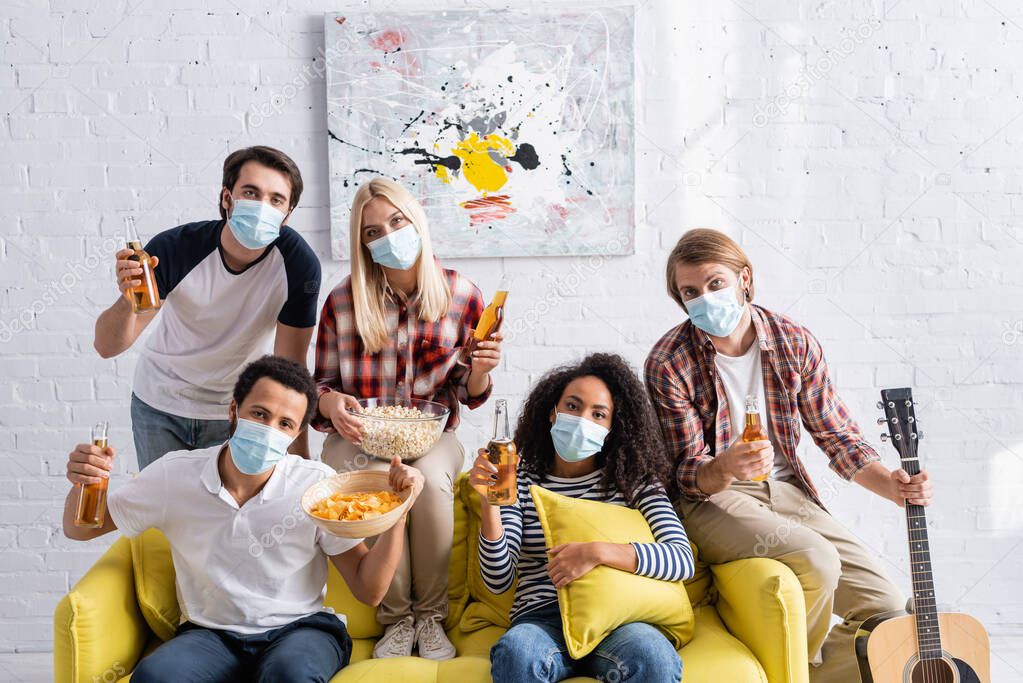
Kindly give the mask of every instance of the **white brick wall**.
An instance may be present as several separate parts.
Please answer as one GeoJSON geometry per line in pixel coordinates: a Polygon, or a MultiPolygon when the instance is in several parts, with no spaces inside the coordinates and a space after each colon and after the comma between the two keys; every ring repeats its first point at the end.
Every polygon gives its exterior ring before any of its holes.
{"type": "MultiPolygon", "coordinates": [[[[1023,595],[1017,587],[1023,517],[1018,511],[1018,482],[1023,481],[1021,260],[1023,232],[1014,222],[1023,205],[1022,18],[1009,0],[790,0],[681,3],[649,0],[637,2],[637,254],[590,267],[571,258],[468,260],[453,264],[490,292],[502,271],[520,276],[509,301],[509,319],[527,322],[507,347],[504,365],[496,374],[497,394],[519,402],[531,382],[552,364],[597,349],[617,349],[638,365],[656,338],[680,319],[660,280],[666,251],[689,226],[717,226],[740,238],[757,266],[759,302],[805,322],[822,339],[844,397],[877,446],[874,404],[880,386],[911,383],[918,389],[926,458],[939,492],[931,517],[941,600],[981,617],[994,633],[1023,633],[1023,595]]],[[[99,9],[82,0],[22,0],[0,7],[0,158],[0,225],[0,651],[50,649],[52,607],[110,541],[76,544],[59,533],[65,454],[97,418],[111,419],[122,472],[134,469],[127,408],[135,354],[104,362],[91,348],[93,318],[115,297],[110,256],[119,233],[119,213],[134,210],[144,232],[214,215],[221,160],[230,149],[260,142],[292,153],[304,171],[307,191],[293,221],[324,260],[325,292],[346,273],[346,265],[329,262],[323,81],[318,60],[323,47],[322,2],[291,0],[261,9],[222,0],[108,3],[99,9]]],[[[802,450],[823,488],[836,481],[830,507],[870,546],[883,553],[900,584],[908,585],[902,517],[897,509],[835,479],[811,444],[802,450]]],[[[485,442],[491,421],[489,405],[469,417],[460,434],[468,449],[485,442]]],[[[381,2],[388,9],[417,2],[381,2]]]]}

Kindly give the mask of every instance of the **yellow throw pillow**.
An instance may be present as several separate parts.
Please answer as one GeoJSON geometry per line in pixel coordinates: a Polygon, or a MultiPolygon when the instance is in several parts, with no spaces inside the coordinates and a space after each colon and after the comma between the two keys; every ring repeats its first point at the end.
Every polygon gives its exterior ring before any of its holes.
{"type": "Polygon", "coordinates": [[[466,604],[461,616],[459,627],[465,633],[477,631],[492,625],[507,629],[510,624],[509,615],[514,599],[516,584],[515,580],[506,591],[498,595],[493,594],[486,586],[482,578],[479,559],[480,507],[480,497],[470,484],[467,476],[461,475],[456,483],[456,505],[462,504],[468,512],[466,535],[468,540],[466,550],[466,604]]]}
{"type": "MultiPolygon", "coordinates": [[[[683,581],[670,582],[641,576],[601,565],[557,591],[563,630],[569,654],[577,659],[588,654],[617,627],[630,622],[644,622],[658,627],[678,650],[693,637],[694,615],[683,581]]],[[[650,543],[655,540],[646,520],[638,510],[608,503],[565,497],[533,484],[530,490],[548,547],[574,542],[650,543]]]]}
{"type": "Polygon", "coordinates": [[[177,598],[174,567],[169,542],[162,532],[156,529],[150,529],[130,539],[131,552],[137,601],[142,615],[152,631],[164,642],[175,636],[181,613],[177,598]]]}

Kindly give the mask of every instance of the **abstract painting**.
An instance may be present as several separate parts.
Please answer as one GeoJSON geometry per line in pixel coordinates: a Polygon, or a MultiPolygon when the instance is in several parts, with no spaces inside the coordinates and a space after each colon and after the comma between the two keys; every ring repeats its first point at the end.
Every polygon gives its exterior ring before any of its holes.
{"type": "Polygon", "coordinates": [[[633,8],[629,5],[579,9],[477,10],[327,13],[325,20],[325,40],[332,252],[335,260],[349,259],[348,221],[352,198],[360,183],[380,174],[404,183],[423,204],[429,218],[434,251],[442,257],[632,254],[634,250],[633,8]]]}

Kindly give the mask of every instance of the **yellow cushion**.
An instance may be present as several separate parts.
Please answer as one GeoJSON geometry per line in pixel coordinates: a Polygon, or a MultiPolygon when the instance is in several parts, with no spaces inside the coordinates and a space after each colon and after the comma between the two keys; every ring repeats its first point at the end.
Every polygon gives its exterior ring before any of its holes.
{"type": "Polygon", "coordinates": [[[467,509],[466,538],[466,560],[465,581],[471,601],[465,606],[459,625],[460,629],[465,632],[470,632],[491,626],[497,626],[506,629],[510,626],[509,616],[515,593],[515,582],[503,593],[495,595],[488,589],[482,579],[479,560],[480,508],[479,495],[468,482],[467,476],[460,476],[456,486],[456,508],[460,505],[467,509]]]}
{"type": "Polygon", "coordinates": [[[686,589],[690,602],[694,609],[701,606],[713,604],[716,598],[711,570],[710,566],[700,559],[699,550],[696,544],[690,538],[695,567],[694,576],[685,582],[686,589]]]}
{"type": "Polygon", "coordinates": [[[177,598],[174,569],[169,541],[158,529],[150,529],[130,540],[135,585],[140,611],[150,628],[161,640],[166,641],[173,637],[179,624],[181,613],[177,598]]]}
{"type": "Polygon", "coordinates": [[[54,683],[77,683],[96,680],[114,680],[130,671],[143,649],[150,634],[139,612],[130,576],[132,570],[129,544],[126,539],[118,539],[58,604],[54,613],[54,683]]]}
{"type": "MultiPolygon", "coordinates": [[[[684,584],[645,577],[605,566],[599,566],[557,591],[568,654],[578,659],[588,654],[614,629],[626,623],[643,622],[659,627],[678,650],[693,637],[694,616],[684,584]]],[[[563,496],[534,485],[530,490],[548,547],[574,542],[651,543],[654,539],[646,519],[638,510],[618,505],[563,496]]]]}

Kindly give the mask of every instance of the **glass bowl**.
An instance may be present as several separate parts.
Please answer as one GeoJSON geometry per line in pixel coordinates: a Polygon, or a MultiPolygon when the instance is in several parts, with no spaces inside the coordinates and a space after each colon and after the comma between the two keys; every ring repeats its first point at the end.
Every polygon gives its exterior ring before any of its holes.
{"type": "Polygon", "coordinates": [[[400,400],[390,397],[359,399],[360,411],[348,410],[363,422],[364,435],[359,447],[367,455],[389,461],[396,455],[404,462],[414,461],[429,451],[441,436],[450,412],[446,406],[435,402],[420,399],[400,400]]]}

